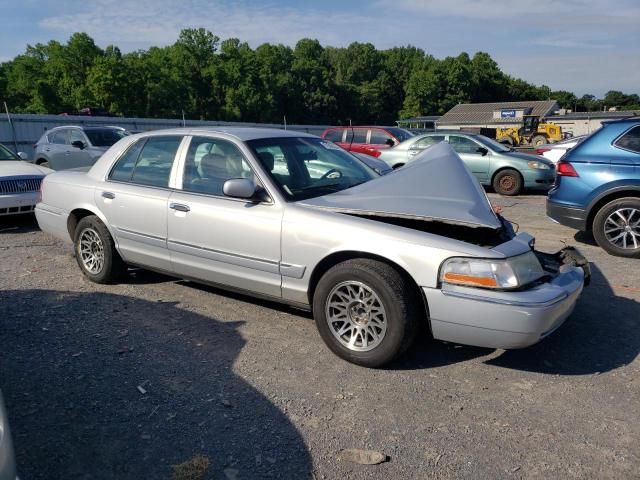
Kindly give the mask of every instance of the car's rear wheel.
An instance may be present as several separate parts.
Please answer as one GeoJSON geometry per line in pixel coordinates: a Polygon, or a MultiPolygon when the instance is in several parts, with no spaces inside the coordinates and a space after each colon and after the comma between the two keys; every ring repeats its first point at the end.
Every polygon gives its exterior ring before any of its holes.
{"type": "Polygon", "coordinates": [[[83,218],[78,222],[74,238],[75,257],[83,274],[93,282],[105,284],[114,282],[123,277],[126,271],[126,265],[122,260],[116,249],[112,238],[106,226],[95,216],[91,215],[83,218]]]}
{"type": "Polygon", "coordinates": [[[420,310],[421,300],[410,281],[392,267],[382,262],[366,259],[357,259],[341,263],[328,270],[320,280],[314,293],[313,304],[314,319],[320,334],[327,346],[338,356],[350,362],[367,367],[379,367],[386,364],[409,347],[415,336],[420,310]]]}
{"type": "Polygon", "coordinates": [[[596,241],[604,250],[613,255],[632,258],[640,258],[640,198],[627,197],[612,201],[601,208],[594,217],[593,228],[593,234],[596,241]]]}
{"type": "Polygon", "coordinates": [[[523,185],[523,181],[519,172],[513,169],[505,169],[496,174],[493,180],[493,187],[496,192],[502,195],[511,196],[517,195],[522,192],[523,185]]]}

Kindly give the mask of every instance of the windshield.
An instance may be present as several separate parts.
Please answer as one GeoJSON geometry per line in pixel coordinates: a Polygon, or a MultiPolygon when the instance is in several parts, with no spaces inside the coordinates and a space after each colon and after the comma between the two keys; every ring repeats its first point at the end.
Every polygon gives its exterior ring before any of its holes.
{"type": "Polygon", "coordinates": [[[10,160],[12,161],[16,160],[20,160],[20,158],[7,148],[4,145],[0,144],[0,161],[3,160],[10,160]]]}
{"type": "Polygon", "coordinates": [[[407,130],[401,128],[397,128],[392,127],[386,129],[401,142],[402,142],[414,136],[415,136],[415,134],[407,130]]]}
{"type": "Polygon", "coordinates": [[[99,129],[85,129],[84,131],[93,146],[100,147],[107,147],[111,146],[130,133],[124,130],[113,128],[101,128],[99,129]]]}
{"type": "Polygon", "coordinates": [[[316,138],[294,137],[286,138],[270,138],[247,141],[247,143],[288,200],[295,201],[302,200],[340,191],[365,182],[379,176],[355,157],[333,143],[316,138]]]}
{"type": "Polygon", "coordinates": [[[501,152],[508,152],[512,150],[511,148],[483,135],[479,135],[472,137],[494,151],[501,152]]]}

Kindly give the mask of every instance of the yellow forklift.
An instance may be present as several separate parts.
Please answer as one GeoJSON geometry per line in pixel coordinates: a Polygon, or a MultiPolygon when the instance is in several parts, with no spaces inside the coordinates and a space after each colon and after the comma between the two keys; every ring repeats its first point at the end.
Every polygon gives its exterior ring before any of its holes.
{"type": "Polygon", "coordinates": [[[562,127],[551,123],[540,123],[540,116],[528,115],[523,115],[522,125],[519,127],[496,128],[496,140],[501,143],[513,146],[520,146],[529,145],[536,146],[556,142],[563,139],[562,127]]]}

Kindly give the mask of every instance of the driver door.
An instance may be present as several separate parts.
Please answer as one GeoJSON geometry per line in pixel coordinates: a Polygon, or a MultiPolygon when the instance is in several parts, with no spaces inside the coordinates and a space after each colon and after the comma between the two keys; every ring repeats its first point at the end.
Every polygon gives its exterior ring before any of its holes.
{"type": "Polygon", "coordinates": [[[168,246],[173,270],[177,275],[276,297],[281,297],[281,278],[279,267],[281,257],[280,242],[283,207],[274,201],[256,201],[228,197],[223,192],[224,181],[235,178],[252,178],[256,183],[260,183],[251,165],[238,146],[230,140],[213,137],[192,137],[184,158],[179,167],[178,188],[171,193],[168,205],[168,246]]]}
{"type": "Polygon", "coordinates": [[[78,167],[89,166],[93,163],[87,149],[89,143],[87,138],[81,130],[73,128],[74,129],[70,129],[70,149],[67,155],[67,168],[74,168],[78,167]],[[74,146],[74,142],[81,142],[84,146],[82,149],[77,146],[74,146]]]}

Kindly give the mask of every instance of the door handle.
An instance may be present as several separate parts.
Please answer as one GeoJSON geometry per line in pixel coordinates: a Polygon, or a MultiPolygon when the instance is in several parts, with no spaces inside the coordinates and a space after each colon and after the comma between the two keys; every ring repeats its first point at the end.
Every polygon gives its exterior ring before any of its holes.
{"type": "Polygon", "coordinates": [[[115,194],[111,192],[105,191],[103,192],[102,193],[102,197],[106,198],[107,199],[113,199],[115,198],[115,194]]]}
{"type": "Polygon", "coordinates": [[[182,212],[188,212],[190,211],[190,207],[186,205],[177,203],[171,203],[169,206],[171,209],[182,212]]]}

